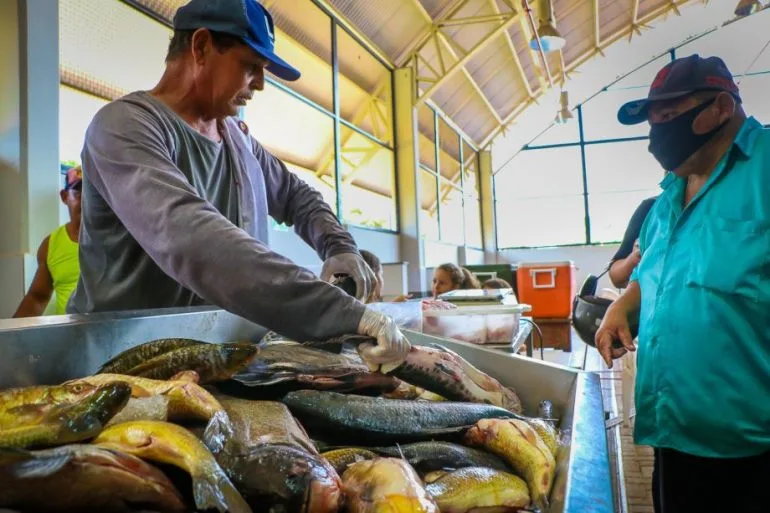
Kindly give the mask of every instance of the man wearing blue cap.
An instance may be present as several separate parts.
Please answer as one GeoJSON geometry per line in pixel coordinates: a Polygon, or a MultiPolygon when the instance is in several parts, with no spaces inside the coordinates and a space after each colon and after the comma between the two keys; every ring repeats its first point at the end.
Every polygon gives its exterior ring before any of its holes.
{"type": "Polygon", "coordinates": [[[770,508],[770,305],[770,132],[744,113],[738,88],[721,58],[692,56],[671,62],[658,73],[645,99],[623,105],[617,116],[623,124],[650,122],[650,151],[668,173],[661,184],[663,190],[646,219],[640,235],[641,260],[625,293],[610,307],[596,336],[597,347],[610,368],[613,360],[634,349],[626,318],[637,310],[640,314],[635,443],[654,446],[656,453],[653,487],[656,511],[677,512],[725,511],[764,512],[770,508]]]}
{"type": "Polygon", "coordinates": [[[322,279],[342,273],[355,278],[359,300],[369,297],[377,280],[360,255],[354,241],[316,191],[293,174],[248,134],[247,126],[234,117],[255,92],[263,90],[265,69],[284,80],[296,80],[301,74],[274,53],[275,33],[271,14],[254,0],[192,0],[177,11],[164,74],[153,90],[134,92],[100,109],[88,129],[83,152],[82,228],[80,235],[81,278],[69,304],[68,312],[95,312],[214,304],[297,340],[323,339],[352,332],[376,337],[378,345],[365,347],[363,353],[370,364],[401,362],[410,346],[392,320],[374,311],[268,248],[268,216],[291,226],[324,260],[322,279]]]}

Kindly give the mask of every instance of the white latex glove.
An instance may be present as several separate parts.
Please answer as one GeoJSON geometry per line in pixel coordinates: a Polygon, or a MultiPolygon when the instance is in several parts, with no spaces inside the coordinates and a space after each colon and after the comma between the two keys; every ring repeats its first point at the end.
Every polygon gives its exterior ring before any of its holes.
{"type": "Polygon", "coordinates": [[[405,359],[411,348],[410,344],[401,332],[395,322],[389,317],[377,311],[367,308],[359,323],[358,334],[369,336],[377,339],[377,344],[366,343],[358,345],[358,352],[372,371],[379,371],[386,373],[398,367],[405,359]]]}
{"type": "Polygon", "coordinates": [[[369,267],[363,258],[357,253],[343,253],[332,256],[324,262],[321,273],[321,280],[329,282],[332,280],[335,274],[344,274],[349,276],[356,282],[356,299],[366,302],[373,293],[376,283],[376,275],[369,267]]]}

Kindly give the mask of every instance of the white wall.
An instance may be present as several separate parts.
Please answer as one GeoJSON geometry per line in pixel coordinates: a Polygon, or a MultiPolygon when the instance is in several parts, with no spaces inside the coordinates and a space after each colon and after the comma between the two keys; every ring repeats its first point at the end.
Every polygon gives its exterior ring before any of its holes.
{"type": "MultiPolygon", "coordinates": [[[[313,249],[306,244],[301,238],[292,231],[271,230],[270,235],[270,245],[271,249],[291,259],[297,264],[309,268],[312,272],[320,273],[322,263],[313,249]]],[[[354,238],[360,249],[365,249],[377,255],[383,263],[391,263],[400,262],[400,243],[398,234],[382,232],[354,227],[347,227],[354,238]]]]}

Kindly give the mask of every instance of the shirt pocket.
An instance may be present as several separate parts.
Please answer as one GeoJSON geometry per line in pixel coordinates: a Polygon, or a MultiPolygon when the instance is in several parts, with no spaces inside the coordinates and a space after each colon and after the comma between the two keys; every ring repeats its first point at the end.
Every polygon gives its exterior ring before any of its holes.
{"type": "Polygon", "coordinates": [[[710,217],[705,220],[695,232],[696,238],[693,245],[694,250],[687,281],[688,286],[708,288],[723,294],[741,297],[754,301],[770,301],[770,284],[768,277],[770,270],[770,222],[762,220],[742,220],[717,217],[710,217]]]}

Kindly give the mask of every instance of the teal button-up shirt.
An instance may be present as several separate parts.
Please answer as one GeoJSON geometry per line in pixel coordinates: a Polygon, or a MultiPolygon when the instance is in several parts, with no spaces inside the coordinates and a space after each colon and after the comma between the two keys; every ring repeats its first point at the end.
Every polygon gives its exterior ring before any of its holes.
{"type": "Polygon", "coordinates": [[[646,220],[639,239],[643,257],[631,280],[638,280],[641,291],[640,329],[637,367],[635,441],[640,444],[669,448],[702,457],[746,457],[770,450],[770,132],[751,117],[743,125],[730,148],[707,182],[686,208],[682,208],[686,181],[670,173],[661,183],[663,191],[646,220]]]}

